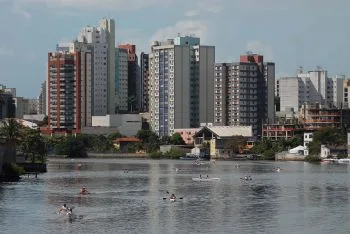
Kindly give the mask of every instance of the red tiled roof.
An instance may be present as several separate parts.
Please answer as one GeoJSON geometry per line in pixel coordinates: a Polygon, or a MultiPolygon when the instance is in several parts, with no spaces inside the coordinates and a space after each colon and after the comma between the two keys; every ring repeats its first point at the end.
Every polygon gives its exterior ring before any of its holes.
{"type": "Polygon", "coordinates": [[[114,143],[125,142],[141,142],[141,140],[135,137],[124,137],[120,138],[113,140],[114,143]]]}

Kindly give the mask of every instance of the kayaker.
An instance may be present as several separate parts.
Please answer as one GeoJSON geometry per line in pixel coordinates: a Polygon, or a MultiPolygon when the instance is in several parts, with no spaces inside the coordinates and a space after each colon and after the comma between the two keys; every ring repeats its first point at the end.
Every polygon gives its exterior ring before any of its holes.
{"type": "Polygon", "coordinates": [[[176,196],[173,194],[171,194],[170,199],[176,199],[176,196]]]}
{"type": "Polygon", "coordinates": [[[202,178],[201,173],[199,178],[201,179],[202,178]]]}
{"type": "Polygon", "coordinates": [[[81,192],[80,190],[80,194],[88,194],[89,193],[86,187],[82,187],[81,192]]]}
{"type": "Polygon", "coordinates": [[[59,214],[60,213],[63,211],[67,211],[68,209],[68,208],[65,203],[59,210],[59,214]]]}

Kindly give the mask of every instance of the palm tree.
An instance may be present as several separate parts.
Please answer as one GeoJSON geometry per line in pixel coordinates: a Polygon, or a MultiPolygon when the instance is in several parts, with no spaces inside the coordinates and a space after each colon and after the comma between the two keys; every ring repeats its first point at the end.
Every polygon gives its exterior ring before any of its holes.
{"type": "Polygon", "coordinates": [[[22,130],[22,126],[14,119],[7,119],[2,121],[2,125],[0,128],[0,143],[4,145],[5,147],[4,162],[15,162],[16,160],[16,147],[20,140],[22,135],[21,130],[22,130]]]}

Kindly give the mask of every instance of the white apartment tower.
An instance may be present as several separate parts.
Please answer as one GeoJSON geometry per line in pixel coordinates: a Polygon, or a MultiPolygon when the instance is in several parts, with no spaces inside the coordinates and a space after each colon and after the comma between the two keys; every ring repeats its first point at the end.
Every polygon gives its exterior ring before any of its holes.
{"type": "Polygon", "coordinates": [[[80,32],[77,39],[79,43],[81,42],[93,45],[93,115],[101,116],[115,113],[115,38],[115,27],[114,20],[110,19],[103,19],[98,27],[94,27],[88,26],[83,28],[80,32]]]}
{"type": "Polygon", "coordinates": [[[334,78],[329,78],[326,70],[319,68],[318,69],[304,73],[300,70],[296,77],[283,77],[279,79],[278,84],[279,91],[278,92],[280,99],[281,111],[285,111],[291,108],[293,108],[295,112],[298,112],[304,103],[319,103],[323,105],[337,107],[339,108],[343,106],[344,86],[344,76],[337,76],[334,78]]]}
{"type": "Polygon", "coordinates": [[[151,128],[160,136],[168,136],[173,134],[175,128],[192,128],[199,127],[201,123],[212,123],[214,115],[214,99],[213,95],[215,55],[215,46],[201,46],[199,38],[187,36],[183,37],[178,36],[174,39],[170,39],[162,42],[154,41],[149,56],[149,107],[151,128]]]}

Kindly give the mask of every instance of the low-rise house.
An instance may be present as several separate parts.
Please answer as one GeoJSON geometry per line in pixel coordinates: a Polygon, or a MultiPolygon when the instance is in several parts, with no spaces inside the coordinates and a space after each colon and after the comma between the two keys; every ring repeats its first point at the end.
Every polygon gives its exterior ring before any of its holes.
{"type": "Polygon", "coordinates": [[[186,143],[184,144],[190,145],[194,144],[194,135],[202,128],[188,128],[186,129],[174,129],[174,133],[179,133],[184,141],[186,143]]]}
{"type": "Polygon", "coordinates": [[[120,138],[113,140],[114,147],[122,153],[128,153],[128,148],[130,144],[138,143],[142,141],[141,140],[135,137],[124,137],[120,138]]]}
{"type": "Polygon", "coordinates": [[[195,141],[195,146],[202,145],[208,145],[209,149],[209,153],[211,158],[230,158],[234,153],[230,144],[235,136],[241,136],[249,138],[253,136],[252,126],[204,126],[194,135],[195,141]]]}

